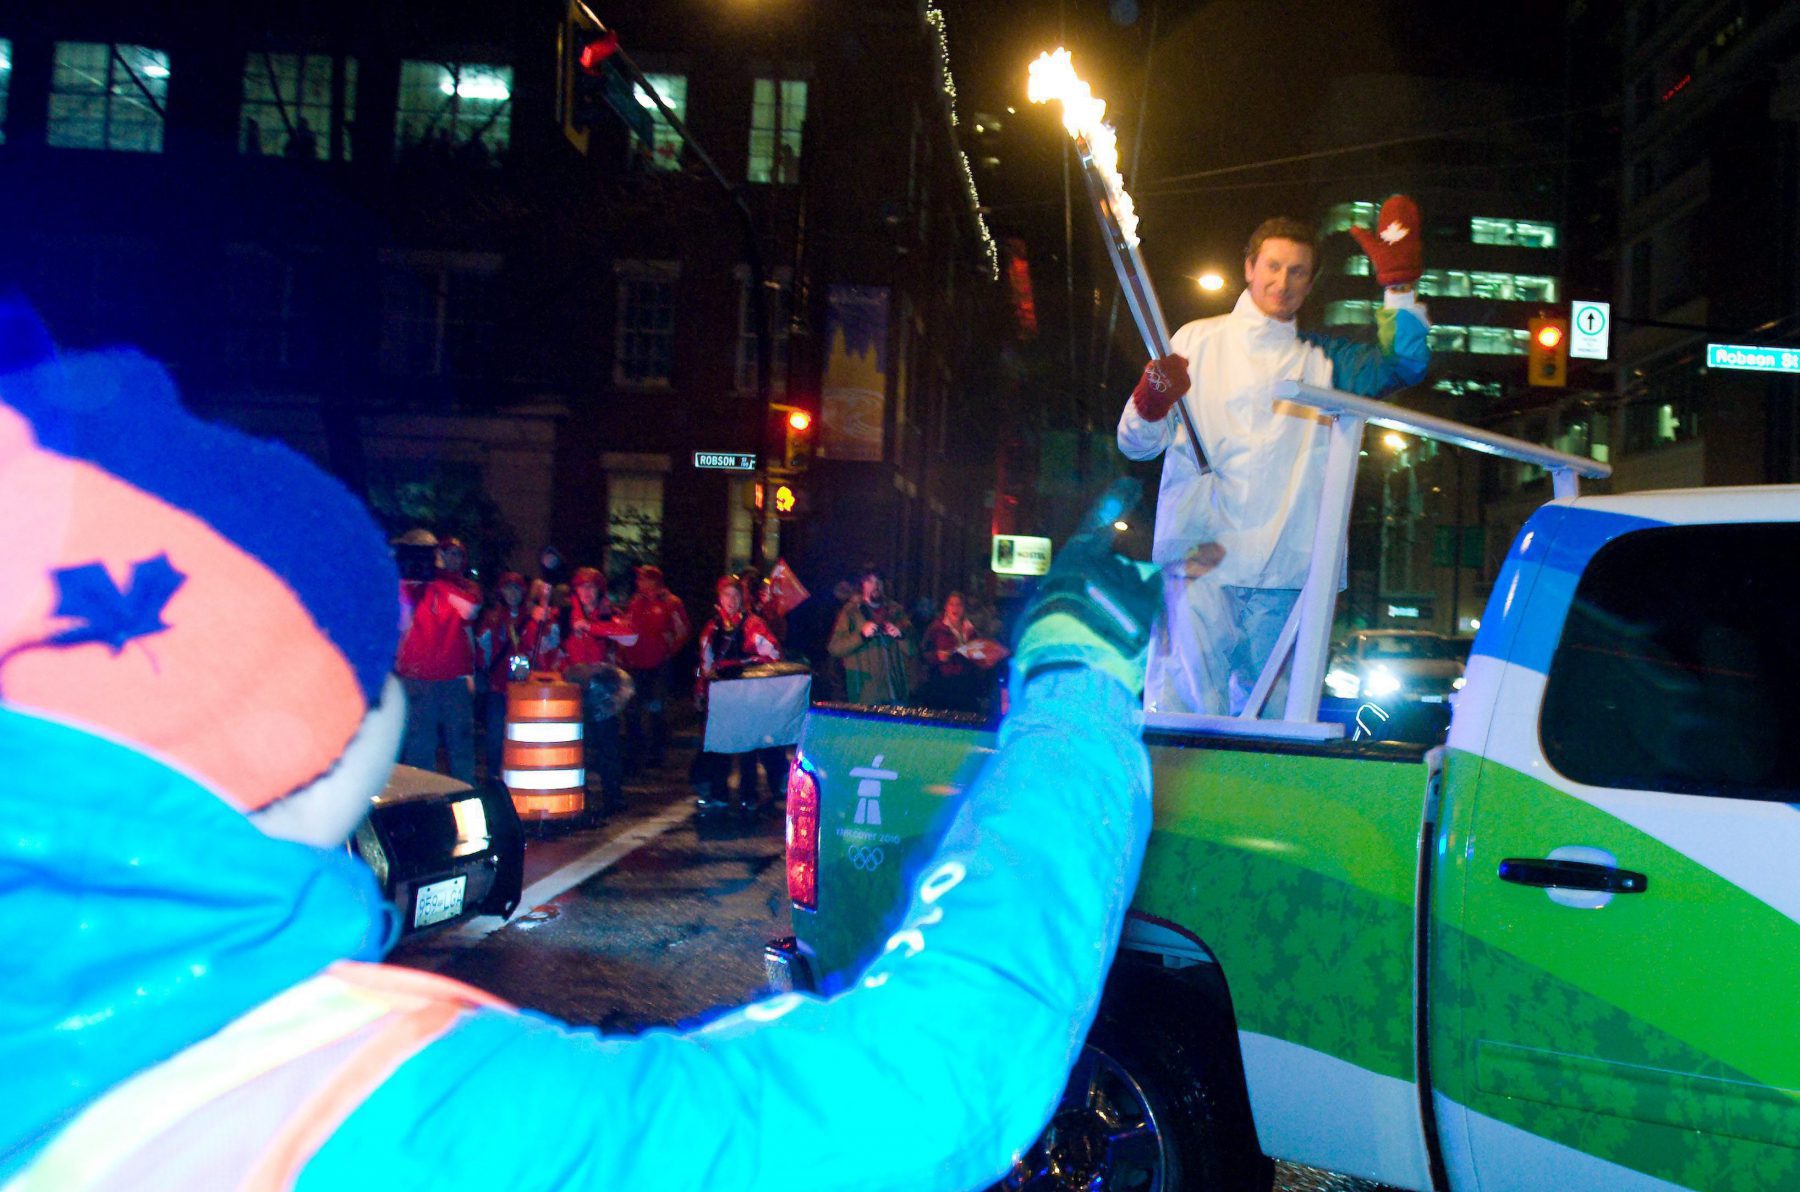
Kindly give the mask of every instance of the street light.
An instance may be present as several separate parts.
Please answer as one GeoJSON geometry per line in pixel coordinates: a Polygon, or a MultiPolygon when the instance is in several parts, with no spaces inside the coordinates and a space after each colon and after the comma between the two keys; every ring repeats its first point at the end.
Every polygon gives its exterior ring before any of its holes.
{"type": "Polygon", "coordinates": [[[1217,293],[1225,287],[1225,280],[1222,275],[1215,271],[1209,271],[1198,276],[1196,280],[1200,289],[1209,293],[1217,293]]]}
{"type": "Polygon", "coordinates": [[[1383,435],[1382,441],[1384,446],[1393,451],[1397,452],[1404,451],[1408,445],[1406,438],[1397,432],[1389,431],[1383,435]]]}

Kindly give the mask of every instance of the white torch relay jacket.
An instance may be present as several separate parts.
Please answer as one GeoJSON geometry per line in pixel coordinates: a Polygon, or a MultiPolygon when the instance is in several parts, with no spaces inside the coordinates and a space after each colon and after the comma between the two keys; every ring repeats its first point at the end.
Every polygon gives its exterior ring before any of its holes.
{"type": "Polygon", "coordinates": [[[1378,317],[1378,345],[1307,332],[1261,313],[1245,290],[1229,314],[1187,323],[1172,338],[1172,348],[1186,359],[1192,386],[1187,398],[1211,471],[1199,473],[1178,410],[1155,422],[1145,421],[1127,400],[1116,436],[1122,454],[1143,461],[1165,452],[1153,546],[1153,561],[1170,563],[1204,542],[1219,542],[1227,552],[1212,577],[1219,584],[1260,588],[1300,588],[1308,570],[1328,446],[1327,419],[1312,408],[1273,399],[1273,384],[1281,379],[1332,387],[1365,396],[1381,396],[1423,379],[1429,359],[1426,319],[1409,294],[1390,294],[1378,317]]]}

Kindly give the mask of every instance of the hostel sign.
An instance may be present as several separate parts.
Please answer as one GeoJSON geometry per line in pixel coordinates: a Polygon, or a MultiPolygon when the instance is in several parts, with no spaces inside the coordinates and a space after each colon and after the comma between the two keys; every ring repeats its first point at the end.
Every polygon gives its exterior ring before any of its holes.
{"type": "Polygon", "coordinates": [[[1765,372],[1800,373],[1800,349],[1775,347],[1715,344],[1708,344],[1706,361],[1709,368],[1718,368],[1765,372]]]}
{"type": "Polygon", "coordinates": [[[1052,540],[1044,537],[1009,535],[994,535],[992,541],[991,570],[999,575],[1040,576],[1048,573],[1052,555],[1052,540]]]}

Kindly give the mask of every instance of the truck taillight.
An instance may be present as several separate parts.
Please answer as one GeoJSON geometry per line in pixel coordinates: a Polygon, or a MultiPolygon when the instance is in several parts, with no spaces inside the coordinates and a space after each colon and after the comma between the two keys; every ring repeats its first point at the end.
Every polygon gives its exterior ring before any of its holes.
{"type": "Polygon", "coordinates": [[[820,810],[819,789],[816,777],[802,757],[796,756],[788,777],[786,807],[786,868],[789,897],[796,905],[809,910],[816,910],[819,843],[818,837],[820,810]]]}

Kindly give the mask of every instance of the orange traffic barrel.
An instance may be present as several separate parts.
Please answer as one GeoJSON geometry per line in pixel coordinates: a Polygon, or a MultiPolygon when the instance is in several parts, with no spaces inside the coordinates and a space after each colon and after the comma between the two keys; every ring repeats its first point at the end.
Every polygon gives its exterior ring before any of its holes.
{"type": "Polygon", "coordinates": [[[508,689],[502,778],[521,820],[555,821],[575,818],[585,811],[585,773],[583,755],[583,724],[580,688],[553,672],[534,672],[525,680],[510,683],[508,689]]]}

